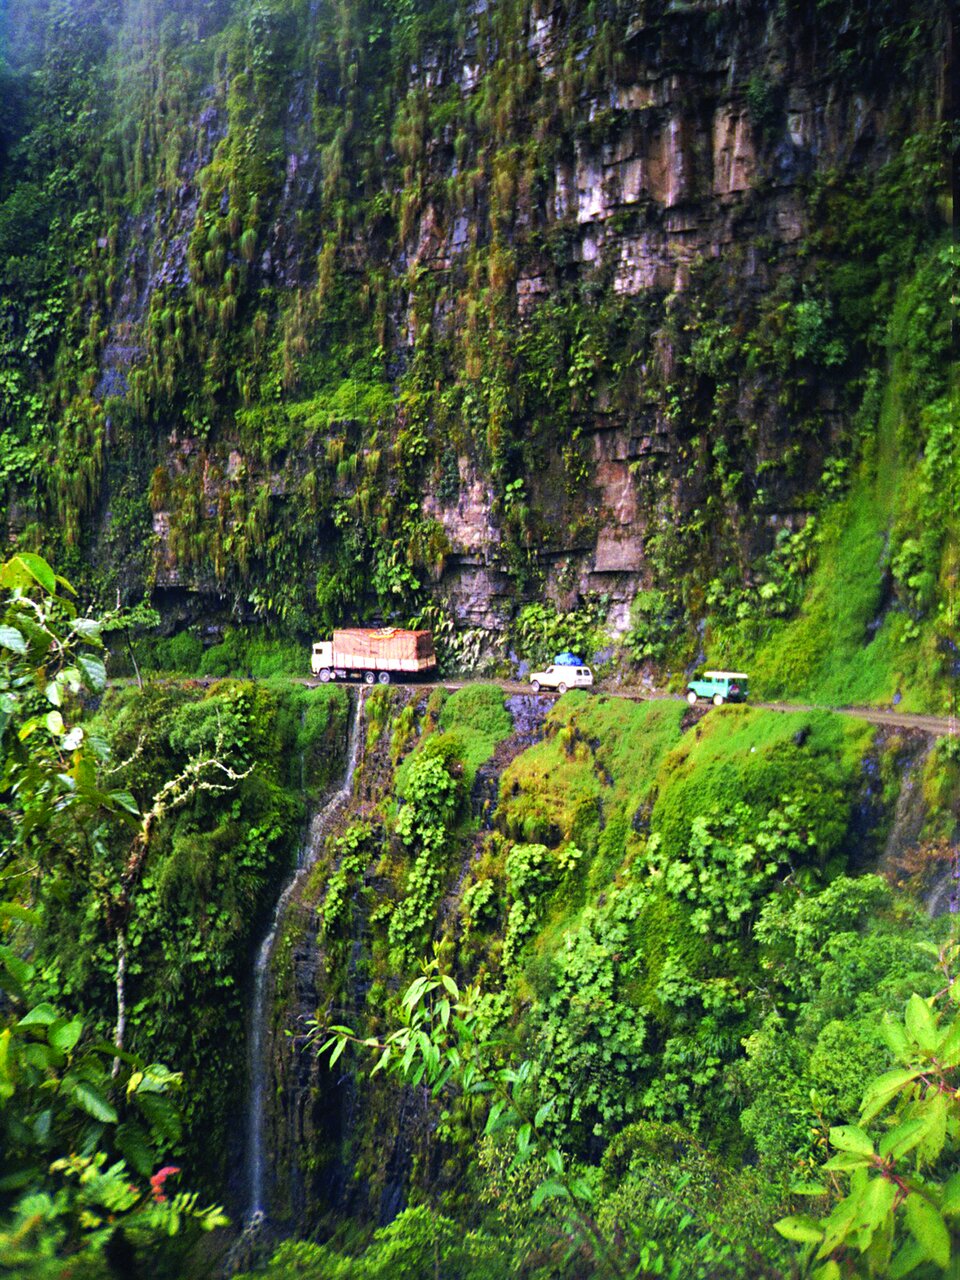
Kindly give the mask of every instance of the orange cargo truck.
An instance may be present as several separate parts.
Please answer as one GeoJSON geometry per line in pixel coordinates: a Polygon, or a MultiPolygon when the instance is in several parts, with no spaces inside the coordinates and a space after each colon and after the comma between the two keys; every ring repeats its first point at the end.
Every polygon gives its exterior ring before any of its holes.
{"type": "Polygon", "coordinates": [[[432,633],[427,630],[410,631],[396,628],[372,629],[353,628],[333,631],[332,641],[317,642],[312,646],[311,670],[325,683],[337,679],[363,679],[369,686],[376,682],[387,684],[396,676],[413,676],[436,669],[436,661],[432,633]]]}

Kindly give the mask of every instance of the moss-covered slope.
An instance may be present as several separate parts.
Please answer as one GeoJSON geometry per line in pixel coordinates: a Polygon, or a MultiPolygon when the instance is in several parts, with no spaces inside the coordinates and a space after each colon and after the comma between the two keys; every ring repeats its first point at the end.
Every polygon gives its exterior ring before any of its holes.
{"type": "MultiPolygon", "coordinates": [[[[945,778],[946,758],[855,719],[822,712],[782,713],[736,706],[696,713],[677,701],[633,702],[572,692],[553,704],[531,697],[504,700],[498,689],[478,686],[454,694],[378,691],[372,702],[357,813],[316,869],[319,1025],[346,1022],[375,1041],[397,1023],[399,997],[431,953],[461,983],[477,980],[484,994],[479,1024],[498,1060],[525,1065],[525,1095],[532,1109],[552,1098],[538,1125],[593,1181],[606,1231],[635,1212],[670,1255],[682,1213],[704,1214],[713,1275],[742,1274],[744,1265],[786,1266],[770,1226],[810,1159],[811,1126],[837,1123],[855,1103],[865,1064],[883,1069],[882,1015],[909,989],[934,982],[914,944],[937,930],[871,871],[895,839],[900,784],[919,764],[945,778]],[[717,1199],[739,1204],[737,1224],[716,1224],[710,1207],[717,1199]],[[481,782],[490,767],[498,772],[498,801],[491,815],[481,782]],[[658,1169],[660,1220],[647,1180],[658,1169]],[[760,1160],[759,1181],[741,1166],[760,1160]],[[541,726],[529,744],[532,709],[541,726]]],[[[549,1242],[559,1223],[530,1219],[525,1177],[508,1173],[513,1137],[482,1136],[489,1100],[445,1090],[440,1100],[370,1070],[377,1059],[362,1047],[348,1050],[332,1072],[310,1067],[311,1144],[297,1156],[303,1182],[293,1200],[279,1196],[275,1212],[324,1231],[392,1219],[407,1202],[424,1204],[471,1228],[499,1240],[504,1275],[523,1258],[533,1274],[567,1274],[549,1242]]],[[[911,827],[917,868],[922,834],[934,843],[946,811],[930,790],[923,833],[911,827]]],[[[576,1274],[594,1274],[588,1249],[576,1274]]],[[[697,1275],[694,1251],[681,1274],[697,1275]]]]}

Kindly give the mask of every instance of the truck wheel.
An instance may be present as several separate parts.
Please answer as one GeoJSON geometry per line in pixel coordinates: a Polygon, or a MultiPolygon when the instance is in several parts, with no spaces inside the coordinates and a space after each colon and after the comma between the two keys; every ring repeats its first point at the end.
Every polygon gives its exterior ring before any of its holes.
{"type": "Polygon", "coordinates": [[[367,671],[364,676],[364,681],[368,686],[372,686],[375,682],[375,674],[371,671],[367,671]]]}
{"type": "Polygon", "coordinates": [[[534,693],[539,693],[541,686],[539,681],[535,680],[531,682],[531,688],[534,693]]]}
{"type": "Polygon", "coordinates": [[[564,682],[560,682],[557,687],[558,693],[562,695],[566,693],[567,689],[567,684],[564,682]]]}
{"type": "Polygon", "coordinates": [[[324,667],[320,670],[319,675],[320,681],[323,683],[327,683],[331,680],[332,674],[329,668],[324,667]]]}
{"type": "Polygon", "coordinates": [[[695,706],[698,700],[698,694],[693,690],[689,690],[686,696],[686,699],[690,706],[695,706]]]}
{"type": "Polygon", "coordinates": [[[715,694],[712,699],[713,705],[718,707],[723,705],[725,700],[723,695],[719,694],[715,694]]]}
{"type": "Polygon", "coordinates": [[[378,682],[382,685],[386,685],[390,683],[391,678],[389,672],[385,671],[381,671],[378,675],[378,682]]]}

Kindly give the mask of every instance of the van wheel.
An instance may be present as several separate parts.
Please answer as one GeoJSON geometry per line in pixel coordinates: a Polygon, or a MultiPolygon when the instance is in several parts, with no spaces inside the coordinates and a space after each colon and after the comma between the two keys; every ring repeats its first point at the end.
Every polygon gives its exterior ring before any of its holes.
{"type": "Polygon", "coordinates": [[[364,676],[364,681],[368,686],[372,686],[375,682],[375,674],[371,671],[367,671],[364,676]]]}
{"type": "Polygon", "coordinates": [[[718,707],[723,705],[725,701],[724,696],[718,693],[714,695],[713,700],[713,705],[718,707]]]}
{"type": "Polygon", "coordinates": [[[535,680],[531,682],[531,688],[534,693],[539,693],[541,686],[539,681],[535,680]]]}
{"type": "Polygon", "coordinates": [[[385,671],[381,671],[378,676],[378,682],[382,685],[386,685],[390,683],[391,678],[389,672],[385,671]]]}
{"type": "Polygon", "coordinates": [[[690,706],[695,706],[698,700],[698,694],[693,690],[689,690],[686,696],[686,699],[690,706]]]}
{"type": "Polygon", "coordinates": [[[567,689],[567,684],[564,682],[560,682],[557,687],[558,693],[562,695],[566,693],[567,689]]]}
{"type": "Polygon", "coordinates": [[[332,672],[329,668],[324,667],[320,670],[319,675],[320,681],[323,683],[328,683],[331,679],[332,672]]]}

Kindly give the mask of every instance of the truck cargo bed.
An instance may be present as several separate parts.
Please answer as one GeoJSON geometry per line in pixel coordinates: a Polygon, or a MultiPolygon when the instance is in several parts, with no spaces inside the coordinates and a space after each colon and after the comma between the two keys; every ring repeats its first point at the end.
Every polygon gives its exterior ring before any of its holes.
{"type": "Polygon", "coordinates": [[[388,629],[377,631],[356,628],[337,630],[333,632],[333,654],[335,667],[406,672],[414,673],[435,668],[436,660],[431,632],[388,629]]]}

